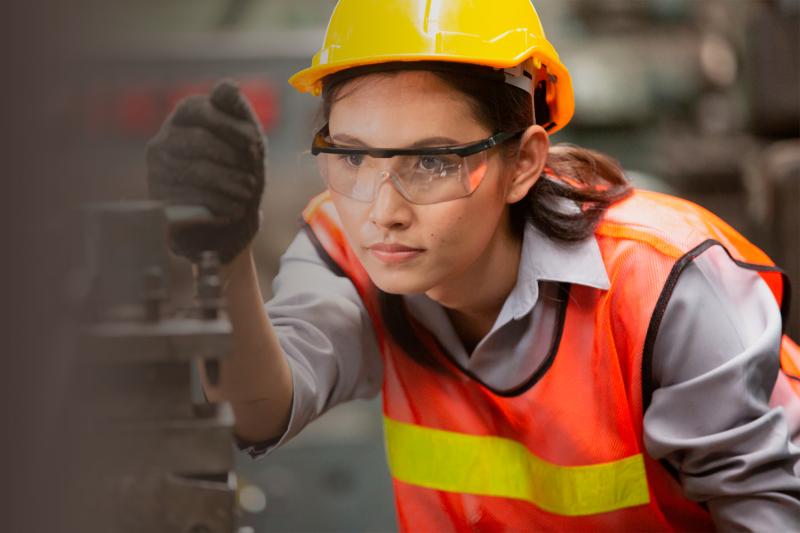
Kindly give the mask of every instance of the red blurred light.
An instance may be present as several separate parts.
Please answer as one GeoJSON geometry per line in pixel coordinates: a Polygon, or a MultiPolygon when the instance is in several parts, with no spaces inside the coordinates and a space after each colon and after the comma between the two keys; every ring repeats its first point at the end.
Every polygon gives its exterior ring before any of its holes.
{"type": "MultiPolygon", "coordinates": [[[[215,80],[182,81],[168,85],[156,83],[142,83],[120,87],[100,85],[93,90],[87,111],[87,124],[93,132],[102,135],[117,135],[126,137],[147,138],[155,134],[163,121],[172,111],[181,99],[194,94],[206,94],[214,87],[215,80]]],[[[279,96],[274,84],[262,78],[245,78],[238,80],[242,91],[250,101],[255,113],[265,132],[271,131],[277,123],[279,115],[279,96]]]]}

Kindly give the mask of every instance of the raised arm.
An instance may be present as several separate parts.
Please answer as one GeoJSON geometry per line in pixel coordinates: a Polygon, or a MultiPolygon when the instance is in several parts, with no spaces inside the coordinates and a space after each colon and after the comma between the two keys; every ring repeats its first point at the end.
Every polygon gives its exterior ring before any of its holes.
{"type": "Polygon", "coordinates": [[[215,385],[210,384],[203,367],[199,365],[206,397],[212,402],[229,401],[235,414],[235,433],[240,439],[253,442],[266,441],[281,435],[286,430],[292,405],[292,376],[276,333],[265,310],[251,249],[249,244],[233,261],[224,267],[223,275],[225,308],[233,329],[233,344],[231,354],[220,363],[220,381],[215,385]]]}
{"type": "Polygon", "coordinates": [[[170,245],[174,252],[197,262],[203,250],[216,250],[223,264],[224,304],[233,328],[232,354],[221,362],[219,380],[212,384],[200,367],[204,390],[209,401],[230,401],[235,415],[235,432],[241,447],[251,443],[251,455],[257,455],[279,440],[289,438],[332,405],[352,398],[371,396],[380,388],[381,367],[372,325],[351,280],[337,276],[322,261],[307,236],[301,232],[281,259],[280,271],[273,283],[273,298],[266,305],[259,286],[250,243],[260,224],[259,207],[265,179],[265,139],[250,105],[233,83],[222,82],[208,95],[195,95],[180,102],[147,148],[149,195],[172,205],[206,206],[216,219],[170,226],[170,245]]]}
{"type": "Polygon", "coordinates": [[[182,100],[164,123],[156,136],[148,143],[146,153],[149,194],[172,208],[176,206],[204,207],[212,217],[170,222],[169,242],[172,251],[197,263],[204,251],[215,251],[224,266],[224,301],[233,329],[233,346],[231,355],[222,362],[219,382],[212,385],[203,374],[204,387],[207,397],[213,401],[227,400],[232,404],[236,419],[235,433],[243,438],[261,440],[280,434],[286,428],[292,397],[292,382],[289,368],[274,331],[267,318],[257,280],[250,244],[261,223],[260,204],[265,184],[266,166],[266,140],[255,113],[235,83],[223,80],[208,94],[193,95],[182,100]]]}

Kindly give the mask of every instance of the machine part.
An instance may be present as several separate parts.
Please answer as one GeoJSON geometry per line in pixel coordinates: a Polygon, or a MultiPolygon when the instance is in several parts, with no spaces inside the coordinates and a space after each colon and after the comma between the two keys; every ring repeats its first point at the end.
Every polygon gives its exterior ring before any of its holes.
{"type": "MultiPolygon", "coordinates": [[[[84,206],[84,226],[86,266],[91,273],[92,281],[88,305],[92,320],[100,321],[139,321],[147,318],[147,308],[141,304],[149,291],[145,288],[148,270],[157,269],[163,274],[167,271],[166,221],[163,204],[151,201],[136,201],[136,202],[88,204],[84,206]]],[[[162,288],[168,284],[168,280],[161,279],[162,288]]]]}
{"type": "Polygon", "coordinates": [[[235,484],[233,450],[233,414],[228,404],[196,404],[192,398],[192,366],[199,358],[213,365],[231,351],[231,325],[219,313],[222,304],[218,260],[215,253],[205,254],[196,283],[198,302],[195,316],[176,318],[166,312],[169,294],[166,266],[167,217],[163,205],[153,201],[94,205],[86,208],[87,260],[93,284],[81,340],[83,378],[88,401],[85,407],[87,430],[94,437],[89,478],[93,481],[81,497],[87,511],[95,514],[92,532],[232,533],[235,529],[235,484]]]}
{"type": "MultiPolygon", "coordinates": [[[[223,305],[219,255],[213,251],[206,251],[201,254],[197,277],[197,299],[200,309],[202,319],[210,321],[216,320],[223,305]]],[[[208,381],[211,385],[218,385],[220,378],[220,365],[216,359],[204,359],[205,374],[208,381]]]]}
{"type": "Polygon", "coordinates": [[[149,268],[145,273],[144,289],[145,311],[146,320],[150,322],[156,322],[160,319],[161,311],[161,305],[168,297],[164,281],[164,271],[158,266],[154,266],[149,268]]]}
{"type": "Polygon", "coordinates": [[[223,319],[207,320],[169,318],[154,324],[143,322],[112,322],[91,324],[85,328],[86,335],[83,340],[84,348],[104,359],[118,363],[130,362],[137,363],[168,360],[177,361],[188,361],[196,357],[212,359],[222,357],[230,351],[230,323],[223,319]]]}
{"type": "Polygon", "coordinates": [[[203,319],[212,320],[217,318],[222,307],[222,290],[220,272],[220,262],[217,253],[213,251],[202,252],[198,269],[197,284],[197,298],[203,319]]]}
{"type": "Polygon", "coordinates": [[[119,482],[105,487],[109,495],[107,500],[115,519],[108,531],[120,532],[187,533],[204,530],[209,533],[231,533],[236,530],[232,525],[235,520],[235,496],[234,491],[235,475],[227,473],[214,477],[176,475],[148,470],[134,475],[119,478],[119,482]]]}

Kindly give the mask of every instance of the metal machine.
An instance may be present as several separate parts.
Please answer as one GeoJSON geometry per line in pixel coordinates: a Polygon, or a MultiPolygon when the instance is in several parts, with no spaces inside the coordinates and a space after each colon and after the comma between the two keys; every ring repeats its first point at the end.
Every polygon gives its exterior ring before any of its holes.
{"type": "Polygon", "coordinates": [[[213,252],[205,253],[195,277],[197,305],[188,311],[170,308],[167,246],[167,214],[162,203],[146,201],[96,204],[85,207],[86,262],[91,273],[91,289],[84,319],[82,346],[89,430],[94,434],[89,476],[91,482],[85,496],[87,508],[93,509],[86,528],[102,532],[226,533],[234,531],[236,495],[231,441],[233,418],[229,405],[206,403],[192,398],[193,365],[205,364],[209,376],[218,375],[218,361],[229,352],[231,326],[220,313],[221,295],[218,260],[213,252]]]}

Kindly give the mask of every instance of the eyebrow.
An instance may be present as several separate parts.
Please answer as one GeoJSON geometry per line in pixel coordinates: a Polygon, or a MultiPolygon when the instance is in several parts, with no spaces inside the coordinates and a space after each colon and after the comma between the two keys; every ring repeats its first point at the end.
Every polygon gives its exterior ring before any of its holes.
{"type": "MultiPolygon", "coordinates": [[[[465,144],[461,141],[458,141],[452,138],[443,136],[438,136],[434,137],[430,137],[419,140],[410,145],[403,147],[396,147],[401,149],[412,148],[433,147],[465,144]]],[[[356,137],[347,134],[341,133],[330,138],[335,143],[345,143],[345,145],[356,147],[363,147],[372,149],[376,148],[362,141],[356,137]]]]}

